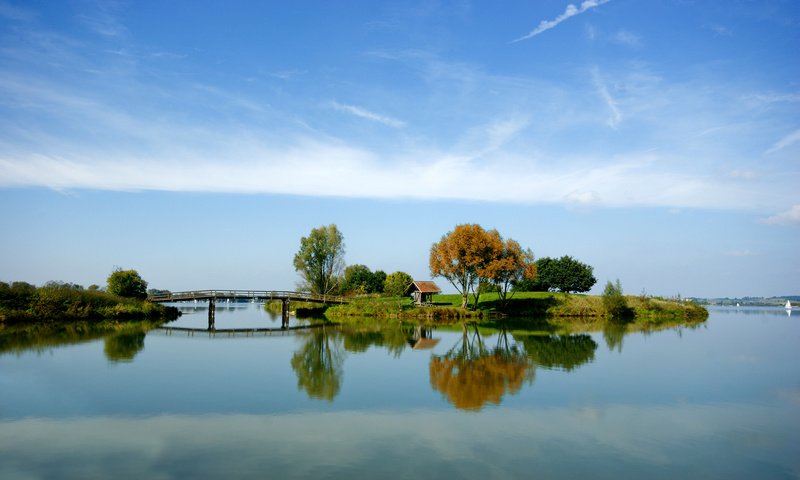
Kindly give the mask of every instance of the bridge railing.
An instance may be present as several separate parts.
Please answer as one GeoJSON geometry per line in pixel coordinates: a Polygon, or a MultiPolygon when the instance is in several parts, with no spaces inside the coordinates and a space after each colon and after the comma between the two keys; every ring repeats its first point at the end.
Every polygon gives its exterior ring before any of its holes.
{"type": "Polygon", "coordinates": [[[196,300],[227,299],[245,299],[268,300],[272,299],[302,301],[318,303],[347,303],[346,297],[327,295],[322,295],[306,292],[254,290],[196,290],[190,291],[172,292],[168,294],[162,294],[152,295],[147,298],[152,302],[166,302],[196,300]]]}

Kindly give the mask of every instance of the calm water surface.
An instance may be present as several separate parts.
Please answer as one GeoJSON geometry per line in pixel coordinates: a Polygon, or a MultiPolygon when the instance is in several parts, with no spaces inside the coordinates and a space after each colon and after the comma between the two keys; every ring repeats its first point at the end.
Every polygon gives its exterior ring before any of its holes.
{"type": "MultiPolygon", "coordinates": [[[[156,330],[146,333],[91,338],[75,343],[24,348],[4,343],[0,356],[0,479],[37,478],[479,478],[800,478],[800,316],[777,308],[714,309],[704,326],[632,334],[616,329],[579,335],[531,332],[461,329],[422,331],[403,327],[358,331],[328,327],[305,331],[238,334],[156,330]]],[[[254,304],[217,306],[216,328],[276,328],[281,323],[254,304]]],[[[206,327],[206,309],[189,309],[173,327],[206,327]]]]}

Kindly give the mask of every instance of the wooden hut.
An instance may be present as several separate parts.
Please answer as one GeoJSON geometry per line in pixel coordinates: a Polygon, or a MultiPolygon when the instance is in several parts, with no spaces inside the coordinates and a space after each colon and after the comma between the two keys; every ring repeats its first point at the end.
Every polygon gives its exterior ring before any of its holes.
{"type": "Polygon", "coordinates": [[[412,295],[416,305],[424,305],[430,303],[433,295],[442,293],[437,285],[432,281],[415,281],[410,284],[405,291],[405,295],[412,295]]]}

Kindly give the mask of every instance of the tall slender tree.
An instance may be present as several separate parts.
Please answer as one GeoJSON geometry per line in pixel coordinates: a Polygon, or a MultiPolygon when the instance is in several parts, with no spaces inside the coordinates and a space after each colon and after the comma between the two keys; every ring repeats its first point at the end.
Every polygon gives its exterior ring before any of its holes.
{"type": "Polygon", "coordinates": [[[344,267],[344,257],[345,249],[343,236],[335,224],[313,228],[308,237],[301,237],[300,249],[294,257],[294,267],[301,276],[304,283],[303,288],[318,294],[331,294],[337,286],[344,267]]]}

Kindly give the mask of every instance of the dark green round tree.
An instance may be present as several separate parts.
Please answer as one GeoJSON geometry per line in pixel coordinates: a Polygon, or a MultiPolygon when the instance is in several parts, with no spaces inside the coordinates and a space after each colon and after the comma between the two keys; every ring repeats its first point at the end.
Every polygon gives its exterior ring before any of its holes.
{"type": "Polygon", "coordinates": [[[111,273],[107,280],[108,292],[123,297],[142,299],[147,298],[147,282],[143,280],[136,270],[123,270],[119,268],[111,273]]]}

